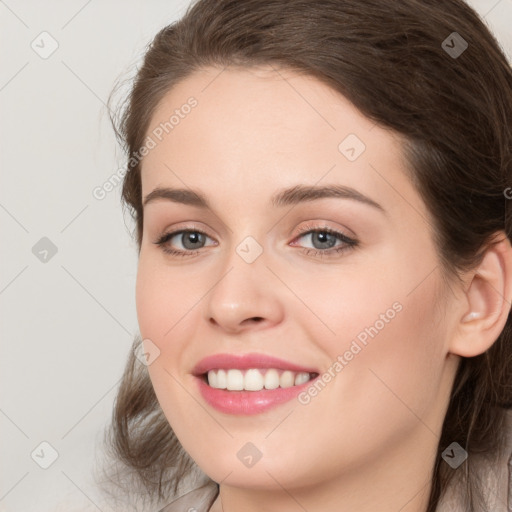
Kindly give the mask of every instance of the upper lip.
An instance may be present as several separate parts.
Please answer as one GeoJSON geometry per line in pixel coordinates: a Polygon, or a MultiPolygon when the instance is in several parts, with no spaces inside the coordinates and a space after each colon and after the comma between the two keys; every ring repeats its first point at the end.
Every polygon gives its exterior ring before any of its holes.
{"type": "Polygon", "coordinates": [[[198,362],[192,370],[192,374],[196,376],[202,375],[213,369],[262,369],[272,368],[300,372],[317,373],[316,369],[299,365],[285,360],[259,353],[235,354],[219,353],[207,357],[198,362]]]}

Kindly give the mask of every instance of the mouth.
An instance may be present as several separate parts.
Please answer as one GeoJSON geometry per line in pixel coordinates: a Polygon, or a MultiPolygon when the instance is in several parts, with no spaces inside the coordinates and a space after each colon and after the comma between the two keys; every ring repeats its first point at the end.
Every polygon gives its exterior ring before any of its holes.
{"type": "Polygon", "coordinates": [[[217,354],[201,360],[191,372],[196,378],[199,393],[208,404],[221,412],[232,415],[251,415],[260,413],[296,398],[298,394],[319,377],[319,373],[316,369],[303,366],[263,354],[254,353],[241,355],[227,354],[217,354]]]}

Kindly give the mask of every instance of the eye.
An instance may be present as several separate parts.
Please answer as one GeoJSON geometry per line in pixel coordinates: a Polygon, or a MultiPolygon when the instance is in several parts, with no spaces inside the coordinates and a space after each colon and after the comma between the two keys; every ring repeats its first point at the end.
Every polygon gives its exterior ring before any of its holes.
{"type": "Polygon", "coordinates": [[[162,248],[163,251],[171,255],[188,256],[198,253],[200,248],[204,247],[205,239],[210,237],[204,232],[194,229],[187,229],[185,230],[179,230],[164,234],[154,243],[162,248]],[[173,244],[173,239],[175,239],[181,244],[183,248],[175,249],[171,247],[173,244]]]}
{"type": "MultiPolygon", "coordinates": [[[[308,255],[312,254],[316,256],[331,256],[337,253],[348,250],[357,246],[358,241],[340,232],[326,226],[321,227],[317,226],[305,226],[299,229],[300,235],[293,241],[308,237],[313,247],[304,247],[303,253],[308,255]]],[[[175,256],[193,256],[199,253],[201,248],[205,247],[206,238],[212,240],[207,234],[200,230],[196,229],[182,229],[164,234],[153,243],[160,246],[165,253],[175,256]],[[176,248],[174,244],[180,244],[181,247],[176,248]]],[[[216,245],[215,241],[214,243],[208,245],[216,245]]]]}
{"type": "Polygon", "coordinates": [[[326,226],[322,227],[314,226],[305,226],[299,230],[301,235],[294,240],[304,238],[308,239],[313,247],[305,247],[303,253],[308,255],[312,254],[316,256],[330,256],[355,247],[358,245],[358,241],[345,235],[345,234],[326,226]]]}

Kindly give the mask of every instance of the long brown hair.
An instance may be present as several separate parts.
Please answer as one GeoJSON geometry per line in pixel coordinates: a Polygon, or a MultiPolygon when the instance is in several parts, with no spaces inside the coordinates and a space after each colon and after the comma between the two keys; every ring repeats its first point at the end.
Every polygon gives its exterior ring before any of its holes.
{"type": "MultiPolygon", "coordinates": [[[[476,13],[461,0],[407,0],[387,2],[380,0],[201,0],[194,2],[180,20],[162,29],[150,44],[126,102],[111,120],[128,157],[121,197],[135,220],[138,248],[142,238],[143,215],[139,158],[134,158],[144,143],[152,114],[160,100],[175,85],[202,67],[273,65],[296,70],[322,81],[349,99],[364,115],[401,136],[411,178],[433,218],[436,244],[447,275],[457,278],[461,271],[475,268],[492,236],[501,230],[512,240],[512,222],[510,202],[503,193],[512,183],[512,72],[502,48],[476,13]]],[[[496,461],[505,442],[507,409],[512,408],[512,321],[510,316],[503,331],[492,347],[480,356],[461,359],[442,429],[427,512],[434,512],[451,479],[459,479],[466,502],[465,510],[483,510],[484,493],[471,455],[484,453],[490,462],[496,461]],[[441,460],[441,453],[455,439],[470,455],[456,472],[441,460]]],[[[145,366],[130,352],[117,396],[111,425],[105,439],[111,454],[132,472],[126,492],[136,485],[158,499],[168,499],[179,490],[179,483],[197,467],[184,451],[159,407],[145,366]]]]}

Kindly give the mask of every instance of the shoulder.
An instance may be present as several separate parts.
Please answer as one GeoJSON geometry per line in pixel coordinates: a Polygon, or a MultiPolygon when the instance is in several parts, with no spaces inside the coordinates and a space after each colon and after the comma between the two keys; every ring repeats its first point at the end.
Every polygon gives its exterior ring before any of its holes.
{"type": "MultiPolygon", "coordinates": [[[[487,509],[496,512],[508,512],[512,511],[512,408],[507,413],[507,430],[508,436],[506,445],[497,466],[491,466],[485,458],[477,455],[473,455],[473,462],[482,483],[489,492],[485,497],[487,509]]],[[[460,491],[456,488],[450,486],[438,506],[435,512],[447,512],[462,511],[464,508],[460,491]]]]}
{"type": "Polygon", "coordinates": [[[210,482],[202,486],[184,494],[161,509],[157,512],[208,512],[209,509],[217,494],[217,484],[214,482],[210,482]]]}

